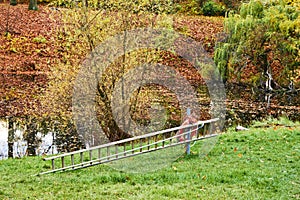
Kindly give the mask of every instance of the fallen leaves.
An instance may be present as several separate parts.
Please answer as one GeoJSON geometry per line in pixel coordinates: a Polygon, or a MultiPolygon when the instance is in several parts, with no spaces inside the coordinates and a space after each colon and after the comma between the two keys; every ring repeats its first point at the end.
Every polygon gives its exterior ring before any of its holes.
{"type": "Polygon", "coordinates": [[[40,107],[37,99],[37,95],[42,93],[43,89],[47,84],[47,74],[51,66],[55,63],[58,56],[54,53],[56,48],[55,33],[58,24],[53,20],[59,16],[54,16],[47,7],[41,5],[39,11],[28,11],[28,5],[9,6],[9,2],[0,4],[0,83],[0,116],[17,116],[24,115],[34,108],[40,107]]]}
{"type": "Polygon", "coordinates": [[[174,25],[176,30],[180,32],[184,32],[194,39],[199,42],[202,42],[205,49],[207,51],[212,55],[213,53],[215,44],[218,39],[218,35],[223,31],[223,18],[219,17],[210,18],[208,17],[200,17],[188,16],[190,17],[185,16],[184,18],[179,17],[175,19],[175,23],[174,25]]]}

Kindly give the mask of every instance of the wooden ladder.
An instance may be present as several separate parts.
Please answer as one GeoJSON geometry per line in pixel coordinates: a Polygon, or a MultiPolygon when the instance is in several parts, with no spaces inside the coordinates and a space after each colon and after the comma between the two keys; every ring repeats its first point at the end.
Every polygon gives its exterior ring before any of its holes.
{"type": "Polygon", "coordinates": [[[191,142],[205,139],[217,136],[215,130],[211,130],[212,124],[217,122],[219,118],[212,119],[203,121],[199,121],[193,124],[172,128],[143,135],[121,140],[89,148],[50,157],[44,158],[44,161],[51,161],[51,165],[50,170],[40,173],[40,175],[56,172],[60,172],[64,171],[73,170],[89,167],[122,159],[159,150],[179,145],[186,144],[187,148],[188,149],[191,142]],[[180,134],[176,133],[180,130],[185,130],[180,134]],[[184,140],[179,139],[184,137],[184,140]],[[207,133],[211,132],[211,134],[207,133]]]}

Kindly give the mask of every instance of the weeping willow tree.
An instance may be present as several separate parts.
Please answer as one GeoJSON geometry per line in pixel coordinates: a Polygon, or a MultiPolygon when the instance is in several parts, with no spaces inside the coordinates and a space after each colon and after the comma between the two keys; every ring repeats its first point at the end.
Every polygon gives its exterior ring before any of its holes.
{"type": "MultiPolygon", "coordinates": [[[[300,15],[299,3],[295,1],[276,0],[265,3],[258,1],[252,0],[248,3],[243,3],[238,14],[233,13],[229,13],[225,21],[225,31],[227,34],[227,38],[218,44],[216,48],[214,59],[225,81],[234,79],[240,81],[245,68],[250,65],[254,67],[258,71],[249,78],[257,85],[267,82],[275,84],[277,88],[286,87],[289,85],[295,86],[296,81],[299,77],[300,51],[300,15]],[[280,73],[276,75],[276,79],[273,78],[273,71],[274,67],[281,68],[280,73]]],[[[267,89],[272,90],[271,84],[266,84],[267,89]]]]}

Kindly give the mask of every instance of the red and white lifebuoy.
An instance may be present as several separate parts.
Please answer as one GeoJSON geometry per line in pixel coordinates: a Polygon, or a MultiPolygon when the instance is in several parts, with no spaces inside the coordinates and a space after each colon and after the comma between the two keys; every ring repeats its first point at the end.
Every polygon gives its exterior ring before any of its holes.
{"type": "MultiPolygon", "coordinates": [[[[186,130],[186,128],[183,128],[179,130],[178,131],[176,135],[178,135],[177,141],[182,142],[186,140],[187,138],[187,134],[184,134],[186,130]]],[[[183,126],[196,123],[197,121],[197,119],[196,118],[192,116],[188,116],[181,125],[182,126],[183,126]]],[[[190,128],[194,131],[191,132],[190,138],[193,138],[197,133],[197,131],[196,126],[190,128]],[[193,130],[194,129],[196,130],[193,130]]]]}

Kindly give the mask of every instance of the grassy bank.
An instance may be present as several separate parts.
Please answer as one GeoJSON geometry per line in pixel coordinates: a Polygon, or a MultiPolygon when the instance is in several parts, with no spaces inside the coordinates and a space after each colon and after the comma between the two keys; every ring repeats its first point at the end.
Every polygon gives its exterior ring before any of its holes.
{"type": "Polygon", "coordinates": [[[67,173],[60,173],[41,176],[32,176],[43,170],[50,163],[46,163],[39,157],[0,161],[0,199],[300,199],[300,129],[299,124],[290,124],[289,126],[273,123],[273,125],[259,124],[259,127],[252,127],[249,131],[237,132],[231,130],[220,136],[217,144],[207,157],[200,158],[197,152],[201,144],[199,142],[192,148],[193,154],[189,156],[184,156],[168,167],[154,173],[140,174],[132,174],[115,171],[106,165],[94,167],[67,173]]]}

